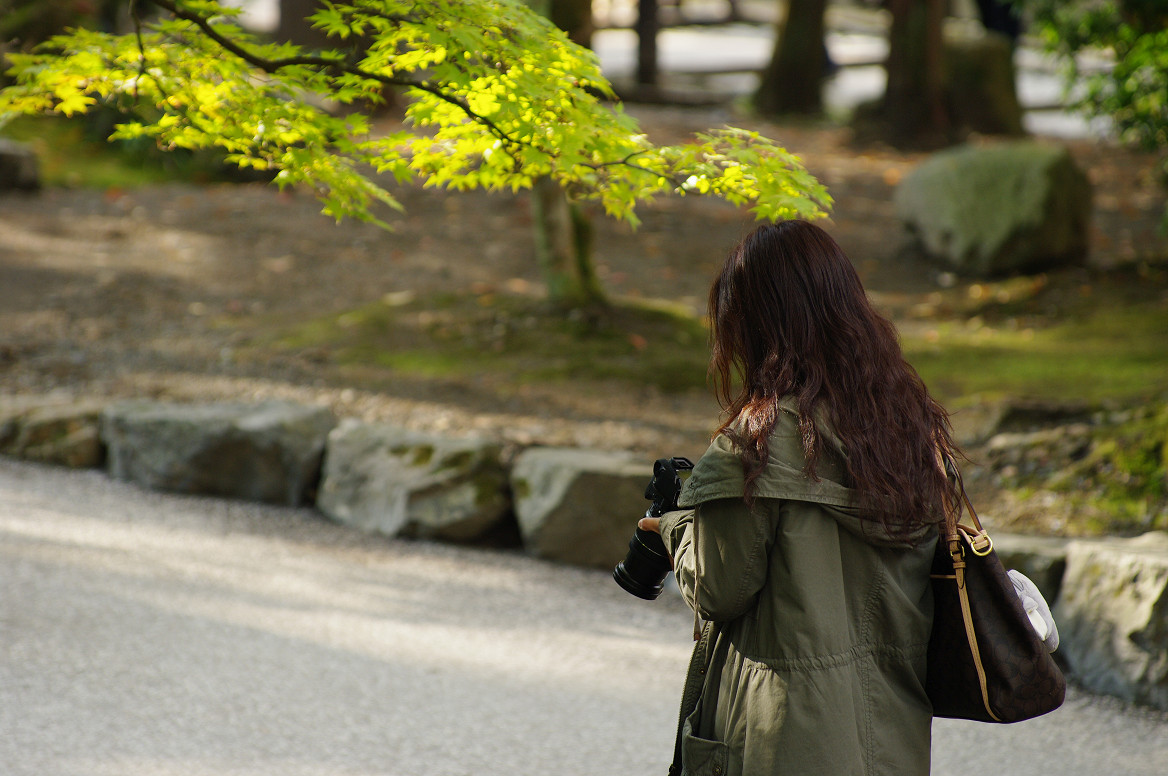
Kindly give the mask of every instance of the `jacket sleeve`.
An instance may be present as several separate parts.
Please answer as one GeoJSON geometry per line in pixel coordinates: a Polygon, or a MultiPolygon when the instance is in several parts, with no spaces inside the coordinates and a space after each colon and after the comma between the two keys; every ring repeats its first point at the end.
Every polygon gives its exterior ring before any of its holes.
{"type": "Polygon", "coordinates": [[[774,535],[769,509],[761,502],[751,511],[741,499],[728,498],[704,502],[692,510],[668,513],[662,517],[660,525],[663,540],[673,559],[676,579],[686,601],[693,608],[696,594],[698,613],[703,619],[716,622],[735,619],[750,610],[766,580],[769,554],[774,535]],[[695,548],[695,519],[697,524],[695,548]]]}

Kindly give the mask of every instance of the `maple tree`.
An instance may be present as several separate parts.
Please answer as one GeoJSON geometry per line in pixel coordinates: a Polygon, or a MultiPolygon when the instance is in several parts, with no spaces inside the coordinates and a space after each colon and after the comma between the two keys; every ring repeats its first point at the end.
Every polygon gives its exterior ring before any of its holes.
{"type": "Polygon", "coordinates": [[[759,219],[822,216],[832,199],[794,154],[755,132],[728,127],[698,134],[691,143],[654,145],[616,100],[594,54],[517,0],[356,0],[323,3],[311,22],[338,43],[333,49],[309,50],[293,44],[267,41],[238,25],[238,10],[211,0],[133,0],[134,31],[123,36],[79,28],[51,38],[29,53],[10,54],[12,84],[0,91],[0,124],[13,115],[48,113],[75,115],[112,103],[130,116],[115,127],[111,139],[151,138],[163,149],[221,149],[230,163],[273,173],[276,184],[311,186],[329,215],[386,223],[379,205],[401,208],[385,182],[414,180],[451,189],[525,189],[541,178],[554,179],[574,201],[597,201],[608,215],[636,225],[636,207],[664,194],[715,196],[750,208],[759,219]],[[362,112],[330,112],[317,106],[378,104],[389,87],[405,99],[403,128],[378,135],[362,112]]]}

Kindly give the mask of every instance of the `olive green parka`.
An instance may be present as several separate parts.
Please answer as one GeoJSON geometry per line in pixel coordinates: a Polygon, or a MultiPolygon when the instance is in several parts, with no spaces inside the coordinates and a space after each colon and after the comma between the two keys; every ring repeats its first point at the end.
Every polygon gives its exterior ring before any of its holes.
{"type": "Polygon", "coordinates": [[[855,493],[846,486],[842,447],[830,430],[817,425],[823,444],[814,480],[803,474],[804,457],[794,402],[785,399],[770,444],[769,464],[757,482],[753,510],[744,504],[742,460],[724,434],[716,438],[684,486],[679,505],[688,508],[662,516],[660,532],[674,560],[677,581],[687,601],[707,623],[687,678],[680,730],[682,773],[692,776],[876,776],[928,776],[930,765],[931,707],[923,688],[933,604],[929,576],[936,531],[928,527],[906,540],[893,538],[854,508],[855,493]]]}

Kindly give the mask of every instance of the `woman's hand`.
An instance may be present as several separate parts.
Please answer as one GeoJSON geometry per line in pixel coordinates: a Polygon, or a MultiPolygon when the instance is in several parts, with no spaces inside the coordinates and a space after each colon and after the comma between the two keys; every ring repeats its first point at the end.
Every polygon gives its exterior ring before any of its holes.
{"type": "MultiPolygon", "coordinates": [[[[660,534],[660,519],[656,517],[651,517],[647,516],[641,518],[638,522],[638,528],[655,533],[660,534]]],[[[671,567],[675,567],[674,559],[670,555],[670,561],[671,567]]]]}

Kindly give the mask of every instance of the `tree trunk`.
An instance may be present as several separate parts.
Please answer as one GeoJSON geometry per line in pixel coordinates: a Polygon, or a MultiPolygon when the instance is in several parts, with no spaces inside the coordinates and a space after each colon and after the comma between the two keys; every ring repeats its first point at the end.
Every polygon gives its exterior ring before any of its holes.
{"type": "Polygon", "coordinates": [[[587,48],[591,48],[592,42],[592,36],[595,29],[592,14],[592,0],[551,0],[550,4],[549,17],[554,24],[567,33],[572,41],[587,48]]]}
{"type": "Polygon", "coordinates": [[[312,49],[334,48],[344,45],[339,39],[331,39],[322,31],[313,27],[307,17],[318,11],[322,4],[321,0],[280,0],[278,25],[275,34],[276,40],[289,42],[312,49]]]}
{"type": "Polygon", "coordinates": [[[556,306],[566,308],[586,308],[603,306],[606,302],[594,269],[592,253],[592,225],[586,214],[568,201],[563,190],[555,180],[546,177],[537,180],[532,191],[533,214],[537,260],[547,288],[549,301],[556,306]]]}
{"type": "MultiPolygon", "coordinates": [[[[535,182],[532,193],[533,225],[538,264],[548,292],[548,302],[560,308],[595,308],[604,306],[606,301],[595,271],[592,250],[592,226],[588,215],[579,207],[569,202],[561,186],[551,178],[541,178],[535,182]]],[[[547,16],[567,33],[571,39],[582,45],[590,45],[592,29],[591,0],[526,0],[531,8],[547,16]]]]}
{"type": "Polygon", "coordinates": [[[889,38],[889,55],[886,61],[887,85],[880,107],[879,114],[889,133],[889,140],[899,145],[927,145],[946,141],[950,128],[944,93],[942,26],[944,12],[944,0],[889,0],[888,7],[892,17],[889,38]]]}
{"type": "Polygon", "coordinates": [[[657,36],[659,31],[658,0],[638,0],[638,14],[635,27],[638,41],[638,53],[636,82],[640,86],[656,87],[658,80],[658,71],[657,36]]]}
{"type": "Polygon", "coordinates": [[[760,86],[753,99],[757,110],[766,115],[791,114],[816,115],[822,111],[821,87],[826,61],[824,43],[824,18],[827,0],[789,0],[786,19],[780,24],[772,59],[763,74],[760,86]]]}

